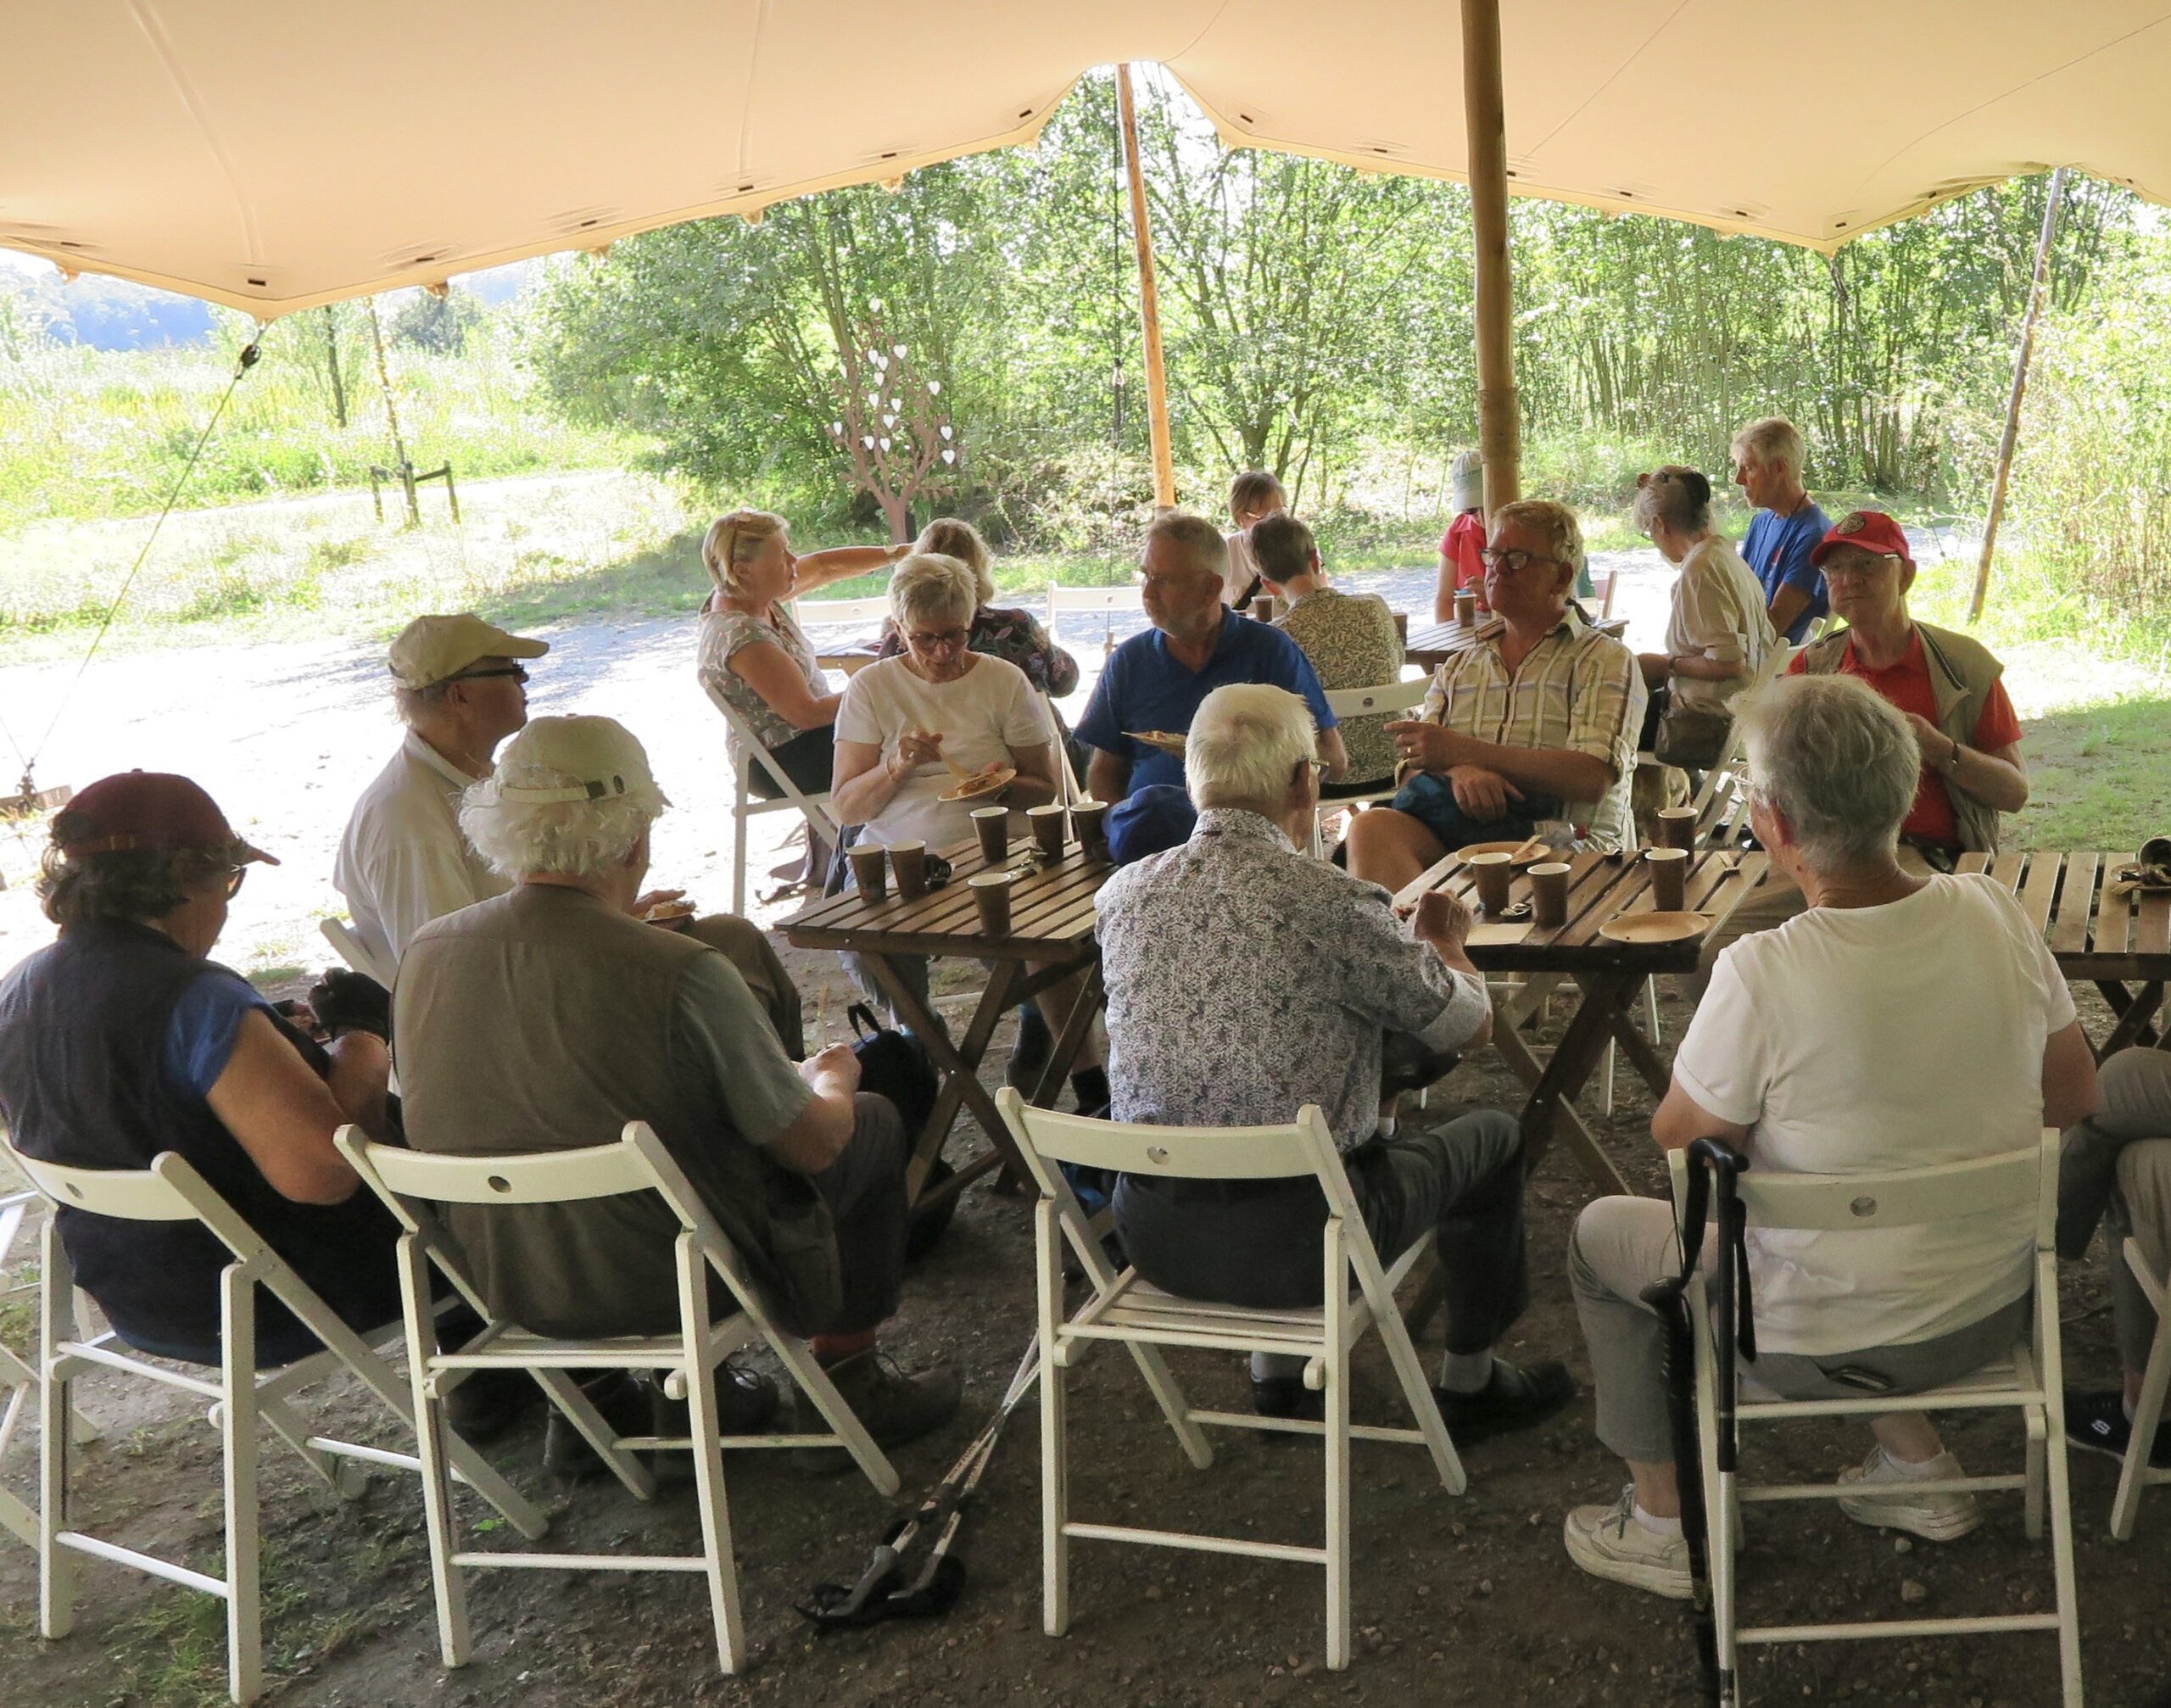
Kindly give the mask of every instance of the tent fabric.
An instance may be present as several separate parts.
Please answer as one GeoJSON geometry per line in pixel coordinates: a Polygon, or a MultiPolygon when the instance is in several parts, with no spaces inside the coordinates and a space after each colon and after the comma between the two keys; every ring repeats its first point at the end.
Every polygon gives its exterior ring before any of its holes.
{"type": "MultiPolygon", "coordinates": [[[[0,245],[221,302],[264,316],[784,199],[1032,138],[1080,74],[1120,59],[1164,64],[1209,114],[1225,139],[1383,170],[1456,179],[1465,171],[1459,6],[1439,0],[371,0],[366,6],[298,5],[292,0],[24,0],[0,10],[0,61],[11,74],[0,114],[0,245]]],[[[1984,183],[2062,164],[2171,201],[2171,8],[2159,0],[1503,0],[1504,66],[1511,189],[1520,193],[1666,216],[1824,250],[1984,183]]]]}

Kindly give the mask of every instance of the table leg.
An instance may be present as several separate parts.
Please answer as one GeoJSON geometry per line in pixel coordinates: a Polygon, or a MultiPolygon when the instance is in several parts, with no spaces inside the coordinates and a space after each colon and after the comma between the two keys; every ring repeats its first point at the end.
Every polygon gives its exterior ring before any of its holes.
{"type": "Polygon", "coordinates": [[[1084,981],[1059,1035],[1054,1040],[1044,1070],[1030,1101],[1040,1107],[1052,1108],[1090,1036],[1092,1024],[1102,1007],[1105,994],[1102,965],[1097,955],[1086,969],[1084,981]]]}
{"type": "Polygon", "coordinates": [[[1608,1018],[1638,986],[1641,980],[1601,974],[1583,985],[1583,998],[1536,1083],[1522,1114],[1526,1173],[1534,1172],[1551,1141],[1556,1123],[1567,1126],[1570,1142],[1589,1177],[1602,1192],[1628,1195],[1631,1190],[1572,1108],[1573,1101],[1596,1067],[1613,1032],[1608,1018]]]}
{"type": "Polygon", "coordinates": [[[1655,1048],[1635,1025],[1632,1014],[1646,982],[1639,978],[1626,986],[1606,1011],[1610,1033],[1655,1098],[1663,1098],[1671,1087],[1671,1072],[1655,1048]]]}
{"type": "Polygon", "coordinates": [[[2118,1024],[2097,1053],[2098,1063],[2133,1042],[2155,1042],[2158,1047],[2171,1047],[2171,1030],[2151,1040],[2151,1023],[2161,1005],[2164,989],[2162,982],[2145,982],[2138,991],[2129,991],[2122,982],[2098,980],[2098,989],[2118,1018],[2118,1024]]]}
{"type": "Polygon", "coordinates": [[[962,1041],[953,1045],[943,1027],[920,1004],[886,956],[868,953],[863,958],[896,1013],[924,1044],[943,1079],[935,1104],[915,1145],[907,1173],[907,1198],[916,1201],[963,1105],[968,1106],[1006,1164],[1016,1162],[1015,1147],[991,1097],[979,1084],[976,1073],[1022,968],[1015,961],[998,961],[962,1041]]]}

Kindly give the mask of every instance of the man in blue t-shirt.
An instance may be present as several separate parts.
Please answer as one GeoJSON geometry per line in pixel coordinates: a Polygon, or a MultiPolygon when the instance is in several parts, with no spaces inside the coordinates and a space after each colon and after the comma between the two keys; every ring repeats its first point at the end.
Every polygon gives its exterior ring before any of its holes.
{"type": "Polygon", "coordinates": [[[1141,561],[1142,603],[1153,628],[1123,643],[1111,656],[1075,733],[1093,749],[1087,790],[1096,798],[1114,803],[1143,785],[1185,784],[1182,756],[1131,738],[1141,732],[1185,735],[1201,702],[1212,689],[1230,684],[1264,684],[1282,688],[1303,698],[1319,729],[1319,754],[1330,780],[1340,778],[1347,764],[1343,743],[1314,669],[1300,649],[1277,628],[1231,611],[1221,600],[1228,550],[1219,531],[1201,517],[1175,512],[1156,520],[1147,533],[1141,561]]]}
{"type": "Polygon", "coordinates": [[[1828,520],[1802,485],[1803,444],[1798,431],[1783,418],[1765,418],[1745,427],[1735,436],[1730,452],[1736,466],[1735,480],[1755,510],[1740,552],[1764,588],[1773,630],[1794,645],[1804,643],[1812,624],[1829,612],[1822,572],[1811,561],[1811,553],[1828,531],[1828,520]]]}

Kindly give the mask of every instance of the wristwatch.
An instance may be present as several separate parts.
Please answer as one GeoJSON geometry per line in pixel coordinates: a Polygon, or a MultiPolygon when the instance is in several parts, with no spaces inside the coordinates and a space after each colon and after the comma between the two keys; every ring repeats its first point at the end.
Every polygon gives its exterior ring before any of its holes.
{"type": "Polygon", "coordinates": [[[1962,755],[1967,751],[1964,745],[1955,741],[1952,745],[1951,751],[1941,768],[1942,774],[1949,779],[1955,776],[1962,755]]]}

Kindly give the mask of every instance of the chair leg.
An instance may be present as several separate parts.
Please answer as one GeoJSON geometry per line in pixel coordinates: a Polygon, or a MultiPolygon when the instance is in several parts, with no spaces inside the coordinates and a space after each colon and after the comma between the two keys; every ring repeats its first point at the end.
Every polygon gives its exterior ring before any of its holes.
{"type": "Polygon", "coordinates": [[[309,1443],[310,1431],[283,1402],[259,1395],[255,1402],[259,1419],[290,1447],[340,1499],[352,1501],[366,1491],[369,1478],[360,1461],[345,1460],[309,1443]]]}
{"type": "Polygon", "coordinates": [[[1466,1474],[1425,1378],[1423,1369],[1405,1321],[1383,1283],[1376,1298],[1369,1278],[1362,1276],[1373,1320],[1445,1491],[1459,1496],[1467,1489],[1466,1474]]]}
{"type": "Polygon", "coordinates": [[[396,1248],[405,1320],[409,1327],[410,1386],[433,1593],[443,1664],[449,1669],[464,1666],[468,1659],[469,1633],[463,1580],[453,1561],[455,1543],[451,1524],[449,1480],[446,1465],[443,1402],[431,1393],[429,1363],[438,1349],[436,1319],[429,1302],[427,1261],[413,1234],[403,1236],[396,1248]]]}
{"type": "Polygon", "coordinates": [[[693,1455],[707,1581],[722,1672],[728,1677],[738,1672],[743,1647],[740,1606],[721,1448],[715,1369],[705,1353],[711,1337],[706,1264],[695,1234],[682,1231],[678,1242],[678,1271],[693,1455]]]}
{"type": "Polygon", "coordinates": [[[1337,1217],[1328,1221],[1324,1242],[1325,1414],[1326,1665],[1331,1671],[1344,1670],[1348,1663],[1351,1630],[1349,1344],[1348,1270],[1341,1220],[1337,1217]]]}
{"type": "Polygon", "coordinates": [[[2135,1527],[2140,1500],[2148,1483],[2150,1447],[2163,1410],[2168,1385],[2171,1387],[2171,1323],[2160,1323],[2146,1365],[2131,1432],[2113,1504],[2110,1532],[2115,1540],[2130,1540],[2135,1527]]]}
{"type": "Polygon", "coordinates": [[[1069,1619],[1067,1536],[1068,1510],[1064,1370],[1058,1360],[1058,1337],[1063,1293],[1059,1233],[1053,1204],[1043,1198],[1035,1211],[1040,1363],[1039,1398],[1042,1457],[1044,1629],[1049,1637],[1064,1636],[1069,1619]]]}
{"type": "Polygon", "coordinates": [[[262,1689],[258,1486],[259,1419],[254,1369],[255,1283],[239,1264],[230,1265],[221,1276],[221,1336],[224,1393],[220,1404],[225,1481],[225,1532],[229,1692],[237,1705],[252,1703],[262,1689]]]}
{"type": "Polygon", "coordinates": [[[1197,1469],[1207,1469],[1213,1462],[1213,1448],[1202,1431],[1191,1417],[1188,1402],[1159,1349],[1150,1345],[1126,1342],[1131,1355],[1191,1463],[1197,1469]]]}
{"type": "Polygon", "coordinates": [[[734,861],[732,913],[741,918],[745,918],[748,857],[746,843],[749,818],[747,809],[750,799],[750,756],[742,752],[737,760],[734,811],[734,861]]]}
{"type": "Polygon", "coordinates": [[[2044,1532],[2047,1421],[2040,1409],[2030,1407],[2023,1412],[2025,1432],[2023,1531],[2030,1541],[2040,1541],[2044,1532]]]}
{"type": "Polygon", "coordinates": [[[72,1380],[57,1375],[59,1345],[75,1337],[75,1288],[56,1228],[49,1219],[43,1232],[40,1362],[40,1507],[38,1529],[41,1633],[48,1639],[66,1637],[75,1623],[74,1555],[57,1538],[68,1527],[70,1481],[75,1441],[72,1380]]]}

